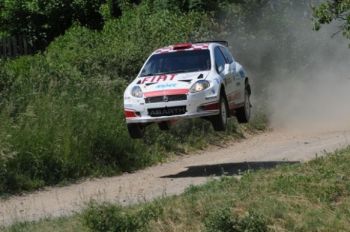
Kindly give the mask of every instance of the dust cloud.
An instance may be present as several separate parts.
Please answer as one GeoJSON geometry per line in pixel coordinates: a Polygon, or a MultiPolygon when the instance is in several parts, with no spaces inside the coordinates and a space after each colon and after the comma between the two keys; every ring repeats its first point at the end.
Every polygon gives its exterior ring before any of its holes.
{"type": "Polygon", "coordinates": [[[350,129],[350,49],[347,47],[349,42],[340,36],[336,38],[331,38],[332,33],[338,29],[331,26],[326,28],[321,32],[305,31],[297,37],[307,44],[308,49],[304,51],[310,62],[304,63],[287,73],[281,73],[282,77],[274,80],[268,85],[266,95],[267,99],[266,106],[266,111],[272,127],[294,129],[312,129],[333,130],[350,129]]]}
{"type": "Polygon", "coordinates": [[[301,72],[290,73],[289,75],[285,75],[285,79],[273,82],[268,87],[267,105],[266,112],[269,117],[271,126],[275,128],[302,129],[350,129],[350,79],[349,70],[350,60],[339,60],[334,57],[329,60],[324,60],[323,66],[319,67],[309,67],[309,70],[305,70],[301,72]],[[293,75],[301,76],[302,78],[296,78],[293,75]]]}
{"type": "MultiPolygon", "coordinates": [[[[264,112],[268,117],[271,128],[282,128],[290,130],[343,130],[350,129],[350,51],[349,46],[350,40],[345,39],[340,33],[335,36],[331,36],[340,29],[335,24],[324,26],[320,32],[312,31],[311,9],[291,9],[286,15],[286,25],[256,24],[253,40],[244,41],[248,44],[243,50],[238,46],[234,47],[243,58],[242,62],[247,68],[248,73],[252,77],[254,93],[253,100],[254,108],[264,112]],[[272,35],[266,40],[266,33],[272,35]],[[285,32],[280,33],[281,29],[285,32]]],[[[233,36],[230,41],[239,41],[238,37],[233,36]]],[[[275,22],[280,24],[285,22],[275,22]]]]}

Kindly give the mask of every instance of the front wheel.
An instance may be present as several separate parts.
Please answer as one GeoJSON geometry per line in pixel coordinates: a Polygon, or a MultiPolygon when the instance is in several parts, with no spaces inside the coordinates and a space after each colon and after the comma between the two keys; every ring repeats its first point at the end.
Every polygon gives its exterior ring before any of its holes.
{"type": "Polygon", "coordinates": [[[127,126],[130,137],[134,139],[140,139],[144,137],[145,127],[144,125],[140,124],[128,124],[127,126]]]}
{"type": "Polygon", "coordinates": [[[251,115],[251,110],[250,95],[247,88],[246,87],[245,94],[244,106],[241,107],[236,110],[236,116],[239,123],[248,123],[250,119],[251,115]]]}
{"type": "Polygon", "coordinates": [[[226,98],[222,95],[221,95],[219,104],[220,110],[220,111],[219,115],[214,116],[210,117],[210,120],[215,131],[225,131],[227,126],[228,114],[228,109],[227,102],[226,98]]]}

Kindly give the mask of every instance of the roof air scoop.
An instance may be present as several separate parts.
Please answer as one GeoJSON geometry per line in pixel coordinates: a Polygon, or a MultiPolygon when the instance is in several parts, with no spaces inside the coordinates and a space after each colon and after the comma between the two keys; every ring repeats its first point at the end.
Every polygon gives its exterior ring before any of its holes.
{"type": "Polygon", "coordinates": [[[176,44],[173,46],[173,50],[181,50],[188,49],[192,48],[192,43],[180,43],[176,44]]]}

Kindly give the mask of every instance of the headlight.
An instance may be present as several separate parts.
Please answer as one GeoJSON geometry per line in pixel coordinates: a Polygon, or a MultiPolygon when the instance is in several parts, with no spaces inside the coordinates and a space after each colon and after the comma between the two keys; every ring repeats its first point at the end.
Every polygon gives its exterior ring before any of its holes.
{"type": "Polygon", "coordinates": [[[191,94],[192,93],[196,93],[204,90],[208,88],[209,88],[210,84],[208,81],[204,80],[199,80],[201,81],[197,81],[190,89],[191,94]]]}
{"type": "Polygon", "coordinates": [[[134,97],[141,98],[143,97],[143,93],[140,87],[138,86],[134,86],[131,91],[131,95],[134,97]]]}

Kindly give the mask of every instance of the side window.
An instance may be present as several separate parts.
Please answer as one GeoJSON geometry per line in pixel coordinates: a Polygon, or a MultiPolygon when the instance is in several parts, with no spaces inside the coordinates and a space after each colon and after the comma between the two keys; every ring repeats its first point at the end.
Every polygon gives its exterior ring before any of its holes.
{"type": "Polygon", "coordinates": [[[234,62],[234,60],[231,54],[228,49],[229,48],[224,47],[220,47],[220,49],[224,55],[225,57],[226,63],[230,64],[234,62]]]}
{"type": "Polygon", "coordinates": [[[215,50],[214,54],[215,58],[216,69],[218,73],[222,72],[224,70],[225,64],[226,62],[224,57],[222,53],[218,47],[216,47],[215,50]]]}

